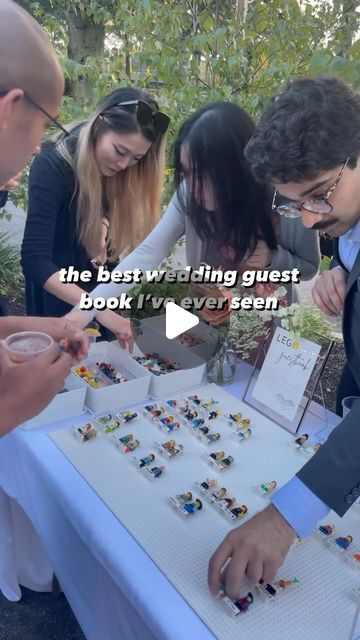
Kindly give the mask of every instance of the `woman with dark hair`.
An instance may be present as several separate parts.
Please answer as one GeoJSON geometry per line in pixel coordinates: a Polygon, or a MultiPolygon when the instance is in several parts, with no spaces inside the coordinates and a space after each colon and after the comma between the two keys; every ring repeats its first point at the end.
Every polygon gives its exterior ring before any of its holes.
{"type": "MultiPolygon", "coordinates": [[[[249,116],[236,104],[217,102],[203,107],[182,125],[174,147],[176,191],[158,225],[136,250],[126,257],[116,268],[120,270],[139,268],[145,270],[155,266],[166,256],[170,248],[185,234],[186,244],[187,264],[197,269],[202,262],[218,267],[223,266],[241,271],[245,269],[287,269],[298,268],[303,279],[310,279],[316,274],[319,263],[319,253],[317,233],[287,219],[273,216],[271,209],[272,194],[268,188],[254,180],[244,156],[244,149],[254,131],[254,126],[249,116]]],[[[101,296],[108,298],[129,290],[132,286],[111,283],[97,286],[91,297],[101,296]]],[[[96,315],[100,320],[102,311],[96,315]]],[[[288,299],[292,301],[292,290],[288,299]]]]}
{"type": "Polygon", "coordinates": [[[271,261],[271,253],[277,250],[277,242],[275,225],[269,214],[271,207],[271,194],[265,185],[258,184],[254,181],[244,156],[244,148],[254,132],[254,126],[250,117],[238,105],[222,102],[204,106],[182,125],[174,146],[175,184],[181,210],[187,213],[198,238],[203,243],[204,259],[212,266],[226,265],[234,269],[252,255],[254,265],[256,261],[254,254],[255,249],[259,262],[259,268],[265,268],[271,261]],[[180,188],[184,182],[187,188],[180,188]]]}
{"type": "MultiPolygon", "coordinates": [[[[160,111],[153,97],[136,88],[120,88],[101,99],[91,117],[85,122],[72,126],[56,144],[46,145],[32,163],[29,180],[29,205],[22,250],[22,265],[26,282],[27,314],[63,316],[79,301],[83,290],[94,286],[59,281],[59,270],[71,266],[80,271],[89,270],[96,279],[96,268],[101,264],[112,266],[117,263],[121,254],[133,250],[150,231],[158,220],[160,212],[160,198],[163,176],[165,135],[170,119],[160,111]]],[[[101,323],[120,337],[131,339],[129,322],[108,309],[101,315],[101,323]]]]}

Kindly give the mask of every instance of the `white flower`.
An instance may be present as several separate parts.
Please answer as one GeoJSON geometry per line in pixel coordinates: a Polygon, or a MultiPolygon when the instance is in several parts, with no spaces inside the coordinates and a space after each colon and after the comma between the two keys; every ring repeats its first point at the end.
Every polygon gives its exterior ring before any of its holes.
{"type": "Polygon", "coordinates": [[[286,288],[284,286],[280,286],[273,292],[273,296],[277,298],[282,298],[286,296],[287,292],[286,288]]]}
{"type": "Polygon", "coordinates": [[[268,310],[264,310],[266,311],[260,311],[259,314],[258,314],[262,321],[265,322],[270,321],[272,318],[273,317],[271,312],[268,310]]]}

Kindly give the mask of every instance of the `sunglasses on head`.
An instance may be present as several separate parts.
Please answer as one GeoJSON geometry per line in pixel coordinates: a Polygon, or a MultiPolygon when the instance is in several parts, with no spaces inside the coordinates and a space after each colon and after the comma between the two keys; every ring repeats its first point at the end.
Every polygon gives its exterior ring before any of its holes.
{"type": "Polygon", "coordinates": [[[136,107],[136,112],[135,112],[138,124],[144,127],[152,125],[155,131],[161,135],[166,133],[170,123],[170,118],[165,114],[159,111],[154,111],[150,105],[141,100],[131,100],[117,103],[113,106],[124,108],[129,107],[136,107]]]}

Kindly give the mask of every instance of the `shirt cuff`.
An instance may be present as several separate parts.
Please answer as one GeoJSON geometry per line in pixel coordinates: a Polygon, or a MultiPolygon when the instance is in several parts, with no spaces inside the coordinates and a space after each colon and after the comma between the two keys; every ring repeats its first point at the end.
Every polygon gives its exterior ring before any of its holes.
{"type": "Polygon", "coordinates": [[[327,505],[320,500],[299,478],[295,476],[285,485],[275,492],[271,500],[273,505],[301,538],[310,537],[319,520],[323,519],[330,511],[327,505]]]}

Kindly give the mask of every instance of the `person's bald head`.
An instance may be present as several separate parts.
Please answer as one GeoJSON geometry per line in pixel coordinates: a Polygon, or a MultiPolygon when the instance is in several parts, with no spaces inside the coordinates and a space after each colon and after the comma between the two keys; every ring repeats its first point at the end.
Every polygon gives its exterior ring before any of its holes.
{"type": "Polygon", "coordinates": [[[0,7],[0,87],[8,89],[13,88],[20,88],[29,94],[33,99],[44,107],[60,100],[63,90],[63,77],[55,51],[47,36],[40,26],[26,11],[10,0],[2,0],[0,7]]]}
{"type": "Polygon", "coordinates": [[[48,112],[51,116],[56,117],[64,87],[62,72],[54,49],[45,33],[40,26],[26,11],[10,0],[1,0],[0,7],[0,185],[23,168],[28,158],[34,151],[40,141],[47,123],[47,117],[26,99],[27,95],[48,112]]]}

